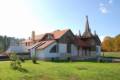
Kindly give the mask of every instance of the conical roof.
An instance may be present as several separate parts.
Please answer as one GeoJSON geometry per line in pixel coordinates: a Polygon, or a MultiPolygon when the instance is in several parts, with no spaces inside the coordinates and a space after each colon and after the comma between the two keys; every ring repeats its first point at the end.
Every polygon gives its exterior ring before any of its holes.
{"type": "Polygon", "coordinates": [[[97,45],[101,45],[101,42],[95,30],[94,32],[94,38],[95,40],[97,45]]]}
{"type": "Polygon", "coordinates": [[[86,18],[85,26],[85,30],[82,36],[84,38],[89,38],[93,36],[91,32],[91,30],[89,26],[88,16],[84,17],[86,18]]]}

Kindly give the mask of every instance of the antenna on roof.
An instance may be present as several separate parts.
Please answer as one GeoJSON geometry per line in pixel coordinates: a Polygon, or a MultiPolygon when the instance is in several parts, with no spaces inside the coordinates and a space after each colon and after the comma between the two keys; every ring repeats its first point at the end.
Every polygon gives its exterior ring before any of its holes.
{"type": "Polygon", "coordinates": [[[94,35],[98,35],[96,33],[96,30],[94,30],[94,35]]]}

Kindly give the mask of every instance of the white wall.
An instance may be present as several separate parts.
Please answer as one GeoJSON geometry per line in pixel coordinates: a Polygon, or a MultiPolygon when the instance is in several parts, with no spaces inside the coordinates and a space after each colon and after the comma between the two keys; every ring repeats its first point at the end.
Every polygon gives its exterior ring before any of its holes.
{"type": "Polygon", "coordinates": [[[71,55],[67,54],[67,44],[65,43],[59,43],[59,51],[60,57],[59,55],[60,59],[65,59],[69,56],[71,55]]]}
{"type": "Polygon", "coordinates": [[[77,56],[78,54],[77,47],[76,46],[72,44],[71,47],[71,52],[72,56],[77,56]]]}
{"type": "Polygon", "coordinates": [[[35,51],[36,53],[35,48],[31,48],[33,49],[30,49],[30,57],[32,57],[36,55],[35,53],[35,51]]]}
{"type": "MultiPolygon", "coordinates": [[[[51,48],[58,43],[55,42],[48,47],[42,50],[36,50],[36,54],[38,59],[45,59],[54,58],[52,57],[57,58],[59,57],[61,59],[65,59],[69,56],[78,56],[78,53],[77,48],[73,43],[71,46],[71,55],[69,52],[67,55],[67,44],[63,43],[59,43],[58,45],[59,51],[58,53],[50,53],[51,48]]],[[[82,55],[81,49],[79,54],[82,55]]]]}
{"type": "Polygon", "coordinates": [[[38,59],[42,59],[51,58],[56,57],[54,58],[59,57],[59,53],[50,53],[51,48],[58,43],[55,42],[46,48],[42,50],[37,50],[36,53],[38,59]]]}
{"type": "Polygon", "coordinates": [[[54,57],[55,58],[60,57],[58,58],[64,59],[68,57],[69,56],[77,56],[78,55],[77,52],[77,47],[76,46],[72,44],[71,46],[71,54],[69,53],[68,55],[67,52],[67,44],[63,43],[59,43],[58,45],[59,51],[58,53],[50,53],[51,48],[58,43],[56,43],[56,42],[52,44],[48,47],[42,50],[37,50],[36,52],[38,60],[39,59],[53,58],[54,57]]]}
{"type": "Polygon", "coordinates": [[[67,44],[61,43],[59,43],[59,53],[67,53],[67,44]]]}
{"type": "Polygon", "coordinates": [[[80,47],[78,56],[82,56],[82,47],[81,49],[80,47]]]}
{"type": "Polygon", "coordinates": [[[96,49],[96,55],[99,56],[100,56],[101,52],[101,46],[98,46],[97,44],[96,49]]]}
{"type": "Polygon", "coordinates": [[[71,44],[71,53],[67,53],[67,44],[60,43],[59,46],[59,52],[61,55],[61,57],[68,55],[69,56],[77,56],[78,55],[77,52],[77,47],[73,44],[71,44]]]}

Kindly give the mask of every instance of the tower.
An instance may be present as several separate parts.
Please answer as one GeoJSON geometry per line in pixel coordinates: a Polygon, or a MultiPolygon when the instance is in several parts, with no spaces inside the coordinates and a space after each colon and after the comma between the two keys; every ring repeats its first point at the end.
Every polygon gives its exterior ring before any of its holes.
{"type": "Polygon", "coordinates": [[[93,36],[91,32],[91,30],[89,26],[88,16],[86,16],[85,19],[86,19],[85,24],[85,30],[82,36],[84,38],[89,38],[93,36]]]}

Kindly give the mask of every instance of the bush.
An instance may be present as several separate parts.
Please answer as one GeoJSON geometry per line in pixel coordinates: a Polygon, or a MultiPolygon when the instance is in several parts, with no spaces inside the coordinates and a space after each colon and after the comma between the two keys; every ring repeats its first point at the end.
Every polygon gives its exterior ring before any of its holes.
{"type": "Polygon", "coordinates": [[[32,53],[32,61],[35,65],[37,62],[36,53],[32,53]]]}
{"type": "Polygon", "coordinates": [[[35,65],[37,62],[35,57],[33,57],[32,60],[32,61],[35,65]]]}
{"type": "Polygon", "coordinates": [[[26,62],[25,61],[24,57],[20,57],[20,61],[22,62],[26,62]]]}
{"type": "Polygon", "coordinates": [[[11,63],[10,64],[11,68],[16,70],[20,70],[22,66],[21,63],[21,62],[17,55],[15,54],[17,53],[11,53],[10,56],[11,63]]]}

